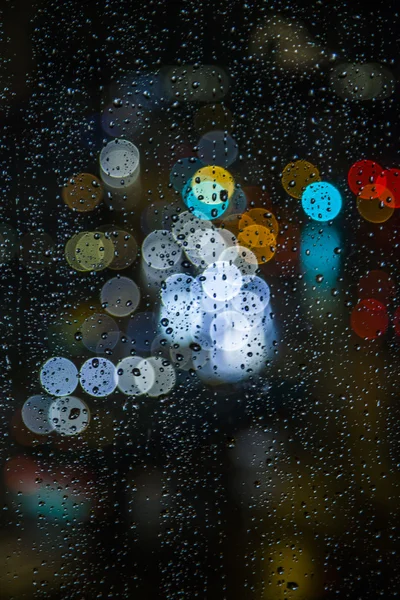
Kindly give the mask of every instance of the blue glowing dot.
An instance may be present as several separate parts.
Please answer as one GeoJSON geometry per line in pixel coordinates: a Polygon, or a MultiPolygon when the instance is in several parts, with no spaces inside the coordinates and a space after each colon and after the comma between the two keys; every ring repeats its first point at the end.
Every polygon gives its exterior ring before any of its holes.
{"type": "Polygon", "coordinates": [[[335,218],[340,212],[342,205],[342,199],[338,190],[330,184],[325,182],[314,182],[307,186],[302,196],[302,205],[305,212],[309,217],[316,221],[329,221],[335,218]]]}
{"type": "Polygon", "coordinates": [[[220,217],[227,209],[229,204],[228,195],[228,191],[216,182],[207,180],[193,185],[191,180],[185,187],[182,193],[184,202],[190,211],[197,217],[201,219],[213,220],[220,217]]]}

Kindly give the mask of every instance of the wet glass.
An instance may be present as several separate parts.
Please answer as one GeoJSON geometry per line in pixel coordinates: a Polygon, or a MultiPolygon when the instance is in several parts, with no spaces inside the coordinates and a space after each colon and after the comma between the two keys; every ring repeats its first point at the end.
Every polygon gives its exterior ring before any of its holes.
{"type": "Polygon", "coordinates": [[[139,5],[121,0],[98,3],[14,0],[0,8],[1,86],[0,320],[1,346],[0,598],[8,600],[97,598],[295,600],[394,598],[398,593],[399,414],[397,361],[400,349],[399,259],[400,160],[398,153],[398,13],[395,3],[380,5],[375,13],[363,3],[289,1],[152,2],[139,5]]]}

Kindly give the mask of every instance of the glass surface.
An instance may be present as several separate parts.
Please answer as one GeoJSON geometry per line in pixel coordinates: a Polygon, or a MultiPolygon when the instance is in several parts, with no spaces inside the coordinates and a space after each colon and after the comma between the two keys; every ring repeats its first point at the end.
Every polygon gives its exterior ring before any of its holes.
{"type": "Polygon", "coordinates": [[[0,598],[5,600],[178,599],[271,600],[390,599],[398,596],[398,508],[400,497],[399,367],[400,346],[399,259],[400,204],[398,6],[393,1],[371,7],[362,2],[236,1],[79,2],[74,0],[5,0],[0,8],[1,86],[0,320],[1,344],[0,598]]]}

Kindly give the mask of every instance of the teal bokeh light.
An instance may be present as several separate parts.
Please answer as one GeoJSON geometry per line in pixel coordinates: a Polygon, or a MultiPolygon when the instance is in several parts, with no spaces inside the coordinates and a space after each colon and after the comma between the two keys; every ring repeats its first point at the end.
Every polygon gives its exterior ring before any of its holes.
{"type": "Polygon", "coordinates": [[[229,206],[228,191],[216,182],[207,180],[197,184],[193,184],[192,180],[189,180],[182,193],[184,202],[188,208],[197,218],[211,220],[221,217],[225,212],[229,206]]]}
{"type": "Polygon", "coordinates": [[[331,184],[324,182],[314,182],[307,186],[303,193],[301,202],[305,213],[313,220],[321,222],[329,221],[335,218],[340,212],[342,205],[342,199],[338,190],[331,184]]]}

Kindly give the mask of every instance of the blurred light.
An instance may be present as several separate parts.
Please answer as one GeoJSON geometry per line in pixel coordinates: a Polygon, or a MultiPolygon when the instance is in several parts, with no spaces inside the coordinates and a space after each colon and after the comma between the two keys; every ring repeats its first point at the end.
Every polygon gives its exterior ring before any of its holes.
{"type": "Polygon", "coordinates": [[[127,140],[119,139],[115,139],[108,143],[102,150],[99,157],[100,167],[100,174],[103,182],[111,187],[118,188],[125,188],[132,184],[138,177],[140,168],[140,160],[139,151],[135,145],[127,140]]]}
{"type": "Polygon", "coordinates": [[[161,294],[161,301],[168,311],[176,314],[177,313],[185,312],[192,301],[191,292],[191,284],[193,279],[181,273],[180,273],[169,276],[162,285],[161,294]]]}
{"type": "Polygon", "coordinates": [[[140,299],[140,291],[137,285],[132,279],[125,277],[118,276],[108,280],[103,286],[100,293],[100,298],[102,306],[110,315],[117,317],[125,317],[133,313],[139,305],[140,299]]]}
{"type": "Polygon", "coordinates": [[[45,362],[40,371],[40,383],[46,392],[54,396],[66,396],[72,394],[75,390],[78,384],[78,371],[74,363],[66,358],[60,357],[53,357],[45,362]]]}
{"type": "Polygon", "coordinates": [[[256,257],[259,264],[267,262],[273,258],[276,247],[276,236],[267,228],[261,225],[254,224],[246,227],[238,236],[238,240],[239,244],[250,249],[256,257]]]}
{"type": "MultiPolygon", "coordinates": [[[[361,216],[367,221],[373,223],[381,223],[385,222],[391,218],[394,212],[394,208],[385,205],[383,201],[379,198],[367,199],[362,199],[361,197],[357,197],[357,209],[361,216]]],[[[389,193],[387,193],[386,197],[389,197],[389,193]]]]}
{"type": "Polygon", "coordinates": [[[213,346],[219,349],[229,351],[236,351],[241,349],[246,343],[252,327],[244,314],[233,310],[219,312],[212,320],[210,326],[210,336],[213,346]]]}
{"type": "Polygon", "coordinates": [[[287,164],[282,173],[282,183],[283,187],[288,194],[294,198],[299,199],[301,198],[306,187],[312,183],[322,181],[318,169],[311,163],[302,159],[287,164]]]}
{"type": "Polygon", "coordinates": [[[238,268],[242,275],[251,277],[254,276],[258,268],[258,261],[256,255],[247,247],[238,245],[234,245],[225,249],[220,255],[219,260],[233,265],[238,268]]]}
{"type": "Polygon", "coordinates": [[[383,170],[381,166],[377,162],[367,159],[363,159],[356,162],[350,167],[347,178],[349,187],[354,194],[364,199],[378,197],[382,188],[376,185],[376,190],[374,190],[374,185],[379,181],[379,176],[383,170]],[[364,191],[367,186],[367,189],[364,191]]]}
{"type": "Polygon", "coordinates": [[[232,306],[239,312],[245,315],[250,316],[258,315],[260,313],[268,306],[270,298],[270,291],[269,287],[265,281],[259,277],[254,277],[244,276],[242,280],[242,286],[239,292],[232,300],[232,306]]]}
{"type": "Polygon", "coordinates": [[[304,273],[307,282],[316,283],[316,278],[321,274],[326,285],[331,285],[336,281],[339,274],[339,269],[341,261],[340,251],[341,247],[341,239],[338,230],[333,226],[323,224],[319,225],[312,223],[308,223],[301,232],[300,255],[301,268],[304,273]]]}
{"type": "Polygon", "coordinates": [[[148,265],[154,269],[164,270],[177,264],[181,259],[182,253],[181,249],[175,240],[171,232],[164,230],[155,230],[146,237],[142,245],[142,257],[148,265]]]}
{"type": "Polygon", "coordinates": [[[190,211],[196,216],[200,218],[204,218],[211,220],[221,217],[228,207],[229,203],[227,190],[223,186],[216,182],[209,180],[204,180],[200,183],[193,183],[197,178],[193,178],[184,189],[183,196],[184,202],[190,211]]]}
{"type": "Polygon", "coordinates": [[[101,202],[103,194],[101,183],[94,175],[86,173],[80,173],[80,174],[70,179],[62,191],[62,197],[66,205],[70,208],[79,212],[90,212],[101,202]]]}
{"type": "Polygon", "coordinates": [[[107,359],[100,357],[88,359],[83,365],[80,370],[80,383],[83,390],[91,396],[100,397],[104,397],[110,395],[116,388],[118,381],[116,369],[113,363],[107,359]]]}
{"type": "Polygon", "coordinates": [[[201,278],[203,288],[205,292],[211,299],[215,299],[219,301],[226,301],[231,299],[238,294],[242,284],[242,277],[240,271],[235,265],[225,261],[218,261],[207,267],[201,278]]]}
{"type": "Polygon", "coordinates": [[[304,210],[309,217],[316,221],[328,221],[334,219],[340,212],[342,205],[342,199],[338,190],[330,184],[325,182],[317,182],[307,186],[302,196],[302,205],[304,210]]]}
{"type": "Polygon", "coordinates": [[[199,231],[205,231],[209,229],[214,230],[214,227],[210,221],[206,219],[205,215],[198,217],[189,211],[184,211],[176,216],[171,226],[171,233],[176,242],[186,250],[192,250],[196,248],[199,231]]]}
{"type": "Polygon", "coordinates": [[[196,247],[192,250],[184,249],[189,260],[197,267],[206,268],[211,263],[219,260],[219,258],[222,253],[228,246],[228,241],[224,230],[216,229],[207,229],[203,231],[200,228],[198,231],[191,235],[191,242],[193,242],[196,247]]]}
{"type": "Polygon", "coordinates": [[[107,267],[113,270],[122,270],[127,268],[133,264],[137,257],[138,253],[138,246],[132,233],[119,228],[115,228],[111,225],[104,226],[100,226],[98,231],[102,231],[105,233],[106,237],[110,239],[114,246],[114,256],[112,261],[107,267]]]}
{"type": "Polygon", "coordinates": [[[90,419],[90,412],[88,406],[81,399],[74,396],[68,396],[59,398],[52,403],[49,412],[49,421],[57,433],[66,436],[71,436],[79,434],[85,430],[88,427],[90,419]]]}
{"type": "MultiPolygon", "coordinates": [[[[75,239],[74,257],[79,266],[79,270],[92,271],[102,271],[112,263],[114,256],[114,247],[112,241],[102,232],[96,231],[94,232],[86,232],[75,239]]],[[[73,245],[68,248],[68,255],[70,258],[73,251],[73,245]]],[[[70,264],[75,268],[72,258],[70,264]]],[[[67,256],[67,248],[66,250],[66,258],[67,256]]]]}
{"type": "Polygon", "coordinates": [[[227,167],[234,163],[238,157],[239,151],[237,143],[230,135],[223,131],[210,131],[202,136],[202,137],[199,141],[197,154],[199,158],[203,163],[227,167]]]}
{"type": "Polygon", "coordinates": [[[221,166],[213,165],[206,165],[196,171],[192,178],[192,185],[198,185],[206,182],[210,182],[218,184],[226,191],[230,200],[235,190],[235,182],[231,173],[221,166]]]}
{"type": "Polygon", "coordinates": [[[385,305],[381,302],[372,298],[360,300],[354,308],[351,315],[351,326],[354,332],[360,337],[367,340],[375,339],[385,333],[389,324],[389,319],[385,305]]]}
{"type": "Polygon", "coordinates": [[[276,237],[279,232],[279,226],[277,221],[274,215],[269,210],[262,208],[254,208],[243,214],[239,222],[239,228],[243,230],[247,227],[255,224],[260,225],[266,228],[276,237]]]}
{"type": "Polygon", "coordinates": [[[390,169],[382,170],[377,178],[377,183],[380,190],[379,198],[383,201],[385,205],[391,208],[400,208],[400,171],[394,167],[390,169]]]}
{"type": "Polygon", "coordinates": [[[346,62],[335,67],[332,71],[330,78],[331,87],[336,94],[344,100],[355,101],[365,101],[375,99],[377,100],[386,98],[392,94],[394,90],[394,78],[390,71],[385,67],[376,63],[355,64],[346,62]]]}
{"type": "Polygon", "coordinates": [[[174,165],[171,170],[170,175],[170,182],[174,188],[177,192],[181,193],[189,180],[191,180],[195,173],[201,168],[203,164],[198,158],[194,157],[186,157],[184,158],[180,158],[174,165]]]}
{"type": "Polygon", "coordinates": [[[174,368],[169,362],[162,358],[153,356],[147,359],[154,371],[154,383],[148,391],[147,394],[152,397],[158,397],[170,393],[173,389],[176,383],[176,376],[174,368]]]}
{"type": "Polygon", "coordinates": [[[52,432],[54,428],[49,419],[49,413],[50,407],[53,401],[52,397],[41,394],[43,395],[36,395],[32,396],[26,400],[22,408],[21,414],[23,423],[32,433],[40,435],[47,435],[52,432]]]}
{"type": "Polygon", "coordinates": [[[144,394],[147,394],[154,384],[155,382],[155,373],[153,365],[150,361],[139,356],[129,356],[120,361],[117,365],[118,385],[119,390],[126,395],[136,396],[144,394]]]}
{"type": "Polygon", "coordinates": [[[100,313],[94,313],[85,319],[80,327],[80,331],[82,335],[82,342],[87,349],[94,353],[101,354],[115,347],[119,339],[119,328],[116,322],[110,316],[100,313]]]}

